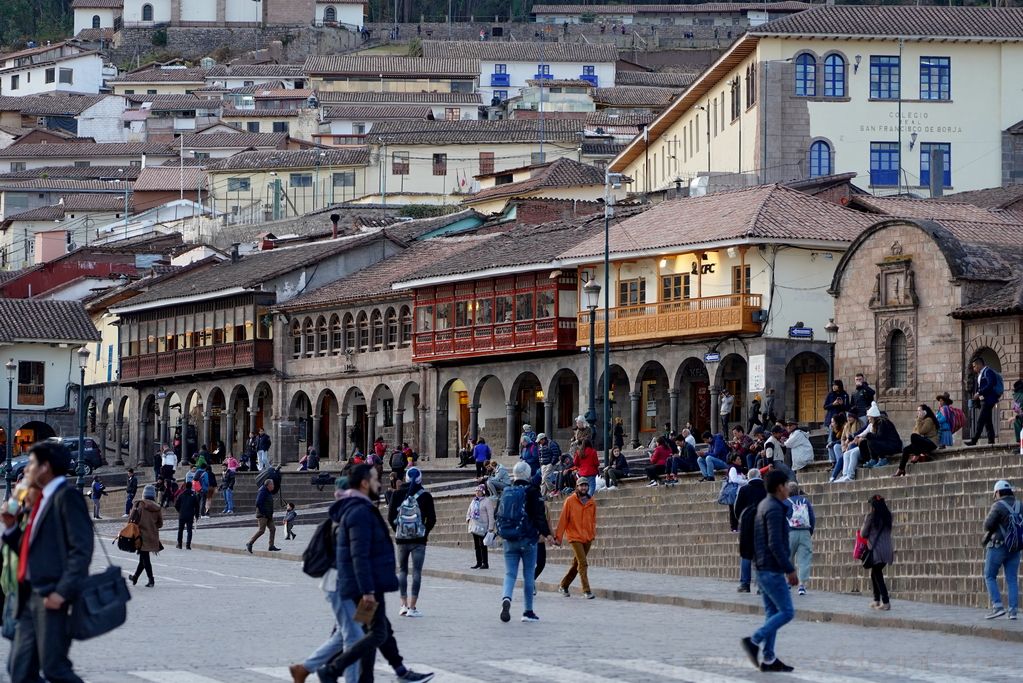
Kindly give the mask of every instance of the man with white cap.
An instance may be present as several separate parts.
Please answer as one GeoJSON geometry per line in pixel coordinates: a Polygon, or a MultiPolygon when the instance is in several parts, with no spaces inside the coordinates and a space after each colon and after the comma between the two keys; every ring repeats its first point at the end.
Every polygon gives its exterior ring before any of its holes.
{"type": "Polygon", "coordinates": [[[1010,483],[1005,480],[999,480],[994,484],[993,493],[995,500],[985,521],[984,526],[987,533],[984,544],[986,548],[985,579],[992,605],[991,611],[986,615],[986,619],[994,619],[1008,614],[1009,620],[1016,620],[1018,611],[1018,574],[1023,543],[1023,506],[1016,500],[1010,483]],[[1003,566],[1008,597],[1008,613],[1003,605],[997,579],[999,571],[1003,566]]]}
{"type": "Polygon", "coordinates": [[[422,470],[413,466],[405,471],[405,484],[392,496],[388,512],[388,521],[395,530],[395,540],[398,547],[400,608],[399,615],[416,618],[423,615],[417,608],[428,535],[437,522],[434,502],[430,493],[425,490],[422,483],[422,470]],[[410,557],[412,561],[412,591],[408,591],[409,562],[410,557]]]}

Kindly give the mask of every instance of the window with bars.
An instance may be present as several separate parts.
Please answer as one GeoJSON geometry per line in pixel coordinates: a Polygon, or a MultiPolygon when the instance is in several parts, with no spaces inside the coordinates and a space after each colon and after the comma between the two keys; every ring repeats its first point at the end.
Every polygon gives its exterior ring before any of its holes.
{"type": "Polygon", "coordinates": [[[896,56],[870,56],[870,99],[893,100],[900,98],[900,58],[896,56]]]}
{"type": "Polygon", "coordinates": [[[436,153],[432,155],[432,174],[435,176],[447,176],[447,155],[442,153],[436,153]]]}
{"type": "Polygon", "coordinates": [[[479,152],[479,173],[482,175],[487,174],[491,174],[494,172],[495,160],[495,154],[492,152],[479,152]]]}
{"type": "Polygon", "coordinates": [[[888,344],[888,350],[889,387],[898,388],[906,387],[908,382],[908,351],[907,338],[901,330],[894,330],[891,334],[888,344]]]}
{"type": "MultiPolygon", "coordinates": [[[[409,151],[392,152],[392,175],[409,175],[410,171],[409,151]]],[[[436,164],[436,154],[434,160],[436,164]]]]}
{"type": "Polygon", "coordinates": [[[920,57],[920,100],[950,100],[950,57],[920,57]]]}

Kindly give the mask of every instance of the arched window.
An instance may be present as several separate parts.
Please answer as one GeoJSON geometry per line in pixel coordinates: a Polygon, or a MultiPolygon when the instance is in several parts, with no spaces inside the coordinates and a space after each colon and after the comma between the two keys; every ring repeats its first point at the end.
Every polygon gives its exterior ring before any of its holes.
{"type": "Polygon", "coordinates": [[[322,315],[316,320],[317,348],[318,355],[322,356],[327,355],[329,348],[329,332],[326,320],[322,315]]]}
{"type": "Polygon", "coordinates": [[[328,6],[324,12],[324,22],[336,22],[336,9],[332,6],[328,6]]]}
{"type": "Polygon", "coordinates": [[[355,349],[357,344],[356,335],[356,330],[353,317],[351,313],[345,313],[342,324],[344,339],[344,349],[355,349]]]}
{"type": "Polygon", "coordinates": [[[812,97],[816,95],[816,59],[814,55],[807,53],[803,53],[796,58],[795,73],[795,95],[812,97]]]}
{"type": "Polygon", "coordinates": [[[92,18],[92,29],[99,29],[101,26],[101,20],[99,15],[94,15],[92,18]]]}
{"type": "Polygon", "coordinates": [[[372,346],[373,350],[378,350],[383,347],[384,339],[384,332],[383,319],[380,310],[374,310],[371,317],[372,337],[372,346]]]}
{"type": "Polygon", "coordinates": [[[410,345],[412,340],[412,314],[409,306],[402,306],[400,314],[400,346],[405,347],[410,345]]]}
{"type": "Polygon", "coordinates": [[[838,54],[832,54],[825,58],[824,64],[825,68],[824,77],[824,97],[846,97],[846,63],[844,58],[838,54]]]}
{"type": "Polygon", "coordinates": [[[399,326],[397,314],[394,308],[388,308],[385,315],[386,339],[386,348],[396,348],[398,344],[399,332],[399,326]]]}
{"type": "Polygon", "coordinates": [[[144,4],[142,7],[142,21],[153,21],[153,14],[154,16],[153,7],[151,4],[144,4]]]}
{"type": "Polygon", "coordinates": [[[831,175],[833,171],[830,145],[826,142],[818,140],[811,144],[809,154],[809,173],[810,177],[817,177],[831,175]]]}
{"type": "Polygon", "coordinates": [[[340,318],[337,314],[333,314],[330,320],[331,339],[330,352],[335,355],[340,354],[343,350],[343,338],[340,318]]]}
{"type": "Polygon", "coordinates": [[[891,333],[888,346],[889,386],[895,388],[907,387],[907,370],[908,364],[907,341],[905,334],[900,330],[896,330],[891,333]]]}
{"type": "Polygon", "coordinates": [[[304,341],[303,352],[307,357],[315,355],[316,347],[316,337],[314,324],[311,318],[306,318],[303,325],[304,333],[304,341]]]}
{"type": "Polygon", "coordinates": [[[303,341],[301,325],[300,321],[296,320],[292,323],[292,334],[293,346],[292,357],[295,359],[300,358],[302,354],[302,341],[303,341]]]}
{"type": "Polygon", "coordinates": [[[364,351],[368,350],[369,344],[369,325],[367,316],[365,312],[361,311],[358,315],[357,320],[357,324],[358,342],[357,346],[360,351],[364,351]]]}

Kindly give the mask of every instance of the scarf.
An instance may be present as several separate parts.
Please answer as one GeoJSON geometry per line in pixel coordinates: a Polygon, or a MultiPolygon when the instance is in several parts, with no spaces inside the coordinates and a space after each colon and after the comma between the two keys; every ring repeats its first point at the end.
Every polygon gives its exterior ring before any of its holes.
{"type": "Polygon", "coordinates": [[[473,520],[478,520],[480,517],[480,510],[482,499],[478,497],[474,497],[470,509],[470,518],[473,520]]]}

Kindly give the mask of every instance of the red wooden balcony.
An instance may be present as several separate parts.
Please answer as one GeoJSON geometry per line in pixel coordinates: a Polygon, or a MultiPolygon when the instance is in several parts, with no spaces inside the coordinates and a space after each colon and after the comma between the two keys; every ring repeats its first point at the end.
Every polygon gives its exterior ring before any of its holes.
{"type": "Polygon", "coordinates": [[[480,356],[487,357],[497,354],[515,354],[527,352],[574,349],[576,337],[576,320],[571,318],[547,318],[543,319],[461,327],[415,333],[413,344],[413,361],[433,361],[480,356]]]}
{"type": "Polygon", "coordinates": [[[273,340],[259,339],[219,345],[185,349],[122,358],[120,362],[120,383],[132,383],[150,379],[169,378],[185,375],[210,374],[224,372],[251,371],[261,371],[273,369],[273,340]]]}

